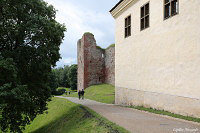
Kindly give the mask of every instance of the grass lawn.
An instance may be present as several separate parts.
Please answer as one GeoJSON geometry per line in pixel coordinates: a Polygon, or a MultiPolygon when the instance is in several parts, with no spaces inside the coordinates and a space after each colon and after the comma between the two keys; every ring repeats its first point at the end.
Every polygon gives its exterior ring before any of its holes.
{"type": "MultiPolygon", "coordinates": [[[[107,84],[103,84],[99,85],[95,85],[88,87],[90,88],[85,89],[85,98],[93,100],[100,102],[105,103],[113,104],[115,99],[115,90],[114,86],[107,84]]],[[[78,93],[77,92],[75,93],[71,93],[70,97],[78,97],[78,93]]],[[[70,96],[65,94],[64,94],[64,96],[70,96]]]]}
{"type": "Polygon", "coordinates": [[[164,115],[171,116],[172,117],[186,120],[200,123],[200,118],[197,118],[188,116],[184,116],[179,114],[175,114],[167,111],[154,109],[152,108],[148,108],[141,106],[130,106],[130,108],[133,108],[139,110],[150,112],[156,114],[164,115]]]}
{"type": "Polygon", "coordinates": [[[117,132],[124,133],[128,132],[128,131],[114,124],[87,108],[77,104],[71,102],[65,99],[57,98],[53,98],[51,102],[49,102],[48,106],[49,108],[47,113],[40,115],[33,121],[31,125],[27,126],[25,131],[23,132],[26,133],[31,133],[29,132],[36,133],[96,133],[100,133],[113,132],[113,133],[117,132]]]}

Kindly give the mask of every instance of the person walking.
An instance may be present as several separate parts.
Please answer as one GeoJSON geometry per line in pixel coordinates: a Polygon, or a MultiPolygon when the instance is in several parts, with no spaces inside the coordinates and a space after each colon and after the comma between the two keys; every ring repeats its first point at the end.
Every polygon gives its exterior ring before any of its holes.
{"type": "Polygon", "coordinates": [[[84,99],[84,93],[85,93],[83,88],[81,92],[82,96],[82,99],[84,99]]]}
{"type": "Polygon", "coordinates": [[[80,101],[81,95],[81,91],[79,89],[78,93],[79,99],[80,101]]]}

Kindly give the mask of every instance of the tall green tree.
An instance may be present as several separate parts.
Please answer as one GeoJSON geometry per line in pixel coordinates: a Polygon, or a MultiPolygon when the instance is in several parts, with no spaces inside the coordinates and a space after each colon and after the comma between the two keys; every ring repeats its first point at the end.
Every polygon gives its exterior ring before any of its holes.
{"type": "Polygon", "coordinates": [[[55,69],[54,70],[57,80],[59,88],[60,87],[65,87],[63,86],[62,85],[62,81],[63,75],[62,77],[63,73],[63,69],[64,68],[60,67],[55,69]]]}
{"type": "Polygon", "coordinates": [[[59,23],[55,20],[56,15],[56,11],[53,6],[48,4],[42,0],[0,0],[0,127],[3,132],[8,131],[21,133],[24,127],[28,124],[39,114],[43,113],[47,108],[46,106],[51,96],[51,91],[49,87],[48,78],[52,68],[60,58],[59,47],[64,37],[64,32],[66,29],[64,25],[59,23]]]}
{"type": "Polygon", "coordinates": [[[69,88],[70,87],[69,82],[68,76],[69,66],[68,65],[66,66],[57,68],[53,70],[55,73],[57,80],[59,88],[60,87],[65,87],[69,88]]]}
{"type": "Polygon", "coordinates": [[[64,66],[62,74],[62,77],[61,84],[63,87],[70,88],[69,80],[68,76],[69,70],[70,67],[68,66],[64,66]]]}
{"type": "Polygon", "coordinates": [[[72,90],[77,90],[77,65],[75,64],[73,65],[71,65],[69,69],[68,75],[69,81],[70,86],[72,90]]]}
{"type": "Polygon", "coordinates": [[[49,76],[49,86],[51,90],[51,94],[55,94],[56,92],[56,90],[59,86],[57,78],[55,73],[55,69],[54,71],[53,69],[49,76]]]}

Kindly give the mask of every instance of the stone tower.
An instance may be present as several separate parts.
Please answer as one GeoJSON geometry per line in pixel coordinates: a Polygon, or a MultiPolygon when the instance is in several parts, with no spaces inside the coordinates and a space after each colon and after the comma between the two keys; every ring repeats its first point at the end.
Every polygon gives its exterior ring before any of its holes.
{"type": "Polygon", "coordinates": [[[115,63],[114,59],[115,52],[115,48],[113,47],[112,46],[106,49],[103,49],[96,45],[96,41],[93,34],[89,33],[85,33],[82,38],[82,39],[79,40],[77,45],[78,53],[77,52],[78,58],[78,90],[84,89],[90,86],[91,85],[106,83],[114,85],[115,63]]]}

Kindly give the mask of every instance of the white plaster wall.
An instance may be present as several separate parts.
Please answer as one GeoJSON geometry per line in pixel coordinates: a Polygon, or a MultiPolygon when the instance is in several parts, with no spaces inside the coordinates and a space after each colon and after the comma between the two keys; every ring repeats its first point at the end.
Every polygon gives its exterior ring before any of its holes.
{"type": "Polygon", "coordinates": [[[133,89],[144,91],[154,92],[200,99],[200,0],[179,0],[179,14],[166,20],[163,19],[163,0],[150,0],[150,28],[140,31],[140,7],[149,1],[149,0],[138,0],[120,15],[116,19],[116,35],[115,60],[116,58],[115,67],[115,85],[118,87],[133,89]],[[132,20],[132,32],[131,36],[125,39],[124,36],[124,18],[131,14],[132,20]]]}

